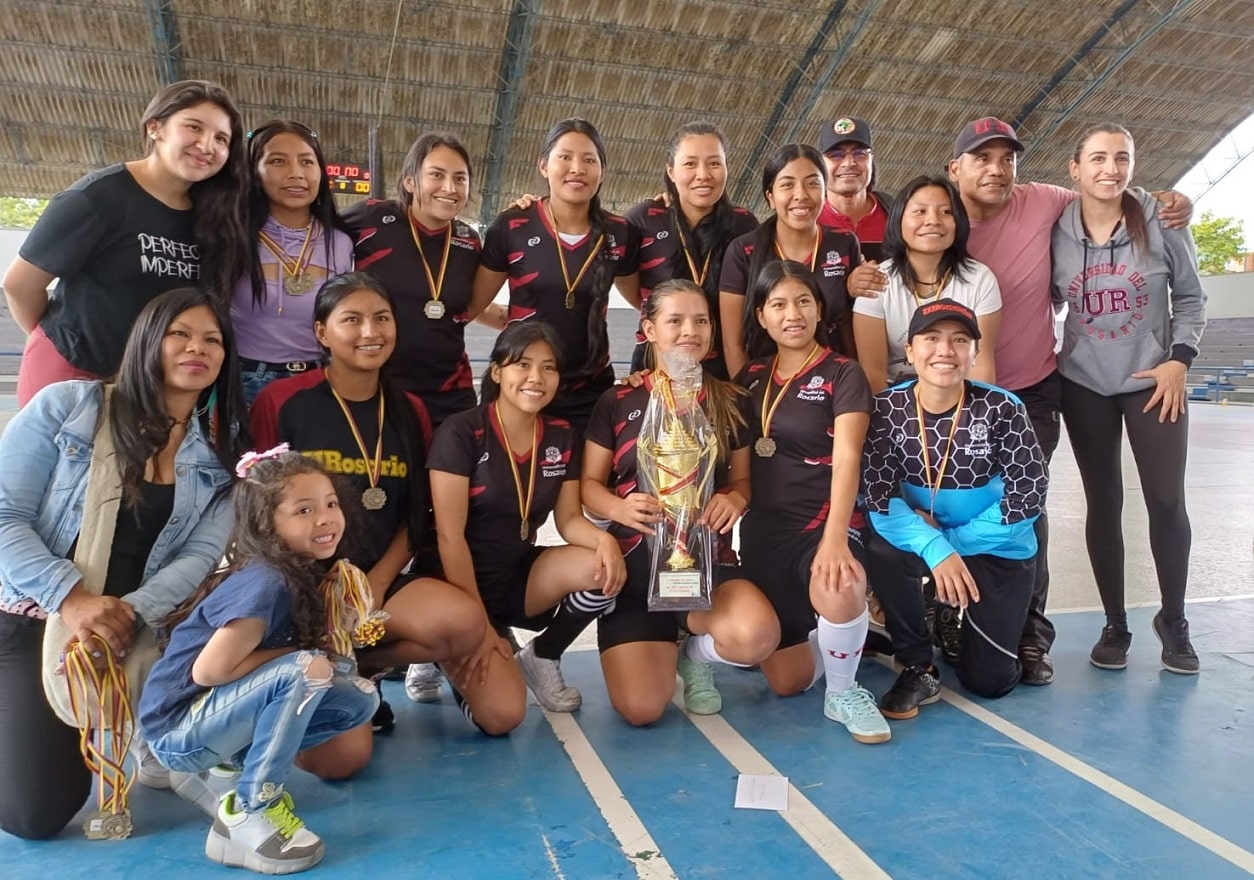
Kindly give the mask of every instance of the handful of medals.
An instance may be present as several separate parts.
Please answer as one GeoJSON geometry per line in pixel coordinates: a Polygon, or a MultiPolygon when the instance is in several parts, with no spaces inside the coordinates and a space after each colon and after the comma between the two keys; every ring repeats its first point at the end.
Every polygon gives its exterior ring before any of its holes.
{"type": "Polygon", "coordinates": [[[381,640],[385,633],[385,622],[390,618],[386,612],[374,608],[373,594],[365,572],[345,560],[339,560],[323,582],[324,600],[327,617],[327,629],[331,650],[339,657],[352,657],[355,649],[373,646],[381,640]]]}

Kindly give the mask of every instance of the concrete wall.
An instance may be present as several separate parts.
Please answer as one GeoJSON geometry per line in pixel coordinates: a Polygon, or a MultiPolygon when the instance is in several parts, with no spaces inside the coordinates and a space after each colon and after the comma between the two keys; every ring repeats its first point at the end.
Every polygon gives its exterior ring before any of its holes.
{"type": "Polygon", "coordinates": [[[1203,287],[1207,295],[1207,319],[1254,317],[1254,272],[1207,276],[1202,277],[1203,287]]]}

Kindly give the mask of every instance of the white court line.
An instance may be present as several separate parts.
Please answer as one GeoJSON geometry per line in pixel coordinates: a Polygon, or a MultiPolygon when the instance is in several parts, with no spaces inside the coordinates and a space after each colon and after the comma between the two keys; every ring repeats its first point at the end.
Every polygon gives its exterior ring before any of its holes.
{"type": "MultiPolygon", "coordinates": [[[[1254,594],[1243,594],[1241,595],[1205,597],[1187,599],[1185,605],[1221,603],[1254,599],[1254,594]]],[[[1047,609],[1047,616],[1104,611],[1103,606],[1084,606],[1064,609],[1047,609]]],[[[1135,609],[1151,607],[1155,608],[1161,605],[1161,601],[1150,601],[1146,602],[1128,604],[1126,609],[1135,609]]]]}
{"type": "MultiPolygon", "coordinates": [[[[1254,854],[1103,772],[1098,770],[947,687],[942,686],[941,695],[946,702],[1060,767],[1245,871],[1254,873],[1254,854]]],[[[897,669],[889,658],[879,657],[877,661],[893,670],[897,669]]]]}
{"type": "MultiPolygon", "coordinates": [[[[891,880],[891,876],[883,870],[790,782],[787,809],[779,814],[825,863],[843,880],[891,880]]],[[[703,716],[688,714],[688,719],[724,757],[742,774],[783,776],[779,771],[723,718],[718,715],[703,716]]],[[[684,712],[682,697],[677,693],[673,703],[684,712]]]]}
{"type": "Polygon", "coordinates": [[[571,715],[541,710],[561,743],[625,855],[641,880],[676,880],[677,876],[583,732],[571,715]]]}

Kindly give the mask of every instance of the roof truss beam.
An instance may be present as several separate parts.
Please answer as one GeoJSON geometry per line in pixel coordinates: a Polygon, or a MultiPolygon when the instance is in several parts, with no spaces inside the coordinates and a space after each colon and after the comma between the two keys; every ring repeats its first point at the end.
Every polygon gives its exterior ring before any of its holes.
{"type": "Polygon", "coordinates": [[[173,0],[144,0],[152,34],[158,79],[164,86],[186,79],[181,50],[181,43],[178,36],[176,16],[173,7],[173,0]]]}
{"type": "Polygon", "coordinates": [[[521,103],[523,81],[543,0],[514,0],[505,36],[505,44],[501,54],[496,101],[487,147],[485,181],[481,203],[481,222],[488,223],[496,216],[500,200],[503,172],[510,149],[521,103]]]}

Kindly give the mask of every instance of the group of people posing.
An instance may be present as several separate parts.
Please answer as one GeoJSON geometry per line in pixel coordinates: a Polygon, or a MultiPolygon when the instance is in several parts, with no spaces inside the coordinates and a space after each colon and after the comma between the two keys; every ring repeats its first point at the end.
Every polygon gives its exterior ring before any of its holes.
{"type": "Polygon", "coordinates": [[[165,644],[138,703],[140,781],[175,790],[214,817],[205,850],[212,860],[274,874],[304,870],[322,858],[322,841],[297,818],[285,782],[294,765],[329,780],[352,776],[371,759],[373,729],[391,723],[370,678],[412,664],[405,688],[414,699],[437,697],[444,680],[467,718],[487,735],[505,735],[524,720],[528,689],[549,712],[576,711],[582,699],[561,677],[560,656],[594,620],[609,703],[630,725],[649,725],[664,713],[680,676],[689,713],[720,711],[713,664],[758,667],[774,694],[793,696],[824,680],[823,713],[863,743],[890,739],[889,719],[909,719],[941,695],[934,643],[970,691],[988,698],[1053,680],[1045,505],[1049,462],[1065,418],[1088,500],[1087,545],[1108,620],[1090,657],[1097,667],[1124,669],[1131,640],[1123,599],[1121,439],[1125,425],[1140,469],[1163,605],[1153,623],[1168,670],[1198,672],[1183,607],[1190,545],[1183,483],[1187,430],[1184,379],[1204,329],[1204,305],[1183,197],[1132,189],[1133,137],[1115,124],[1083,134],[1069,165],[1078,191],[1015,181],[1020,142],[1011,126],[990,116],[959,132],[945,176],[918,176],[892,198],[876,190],[871,126],[852,116],[826,123],[815,145],[782,145],[763,167],[764,222],[727,199],[727,143],[705,122],[681,126],[666,147],[662,192],[619,217],[601,207],[608,155],[595,126],[577,117],[556,123],[536,155],[546,193],[521,198],[480,233],[461,217],[474,179],[470,154],[452,134],[423,134],[404,158],[396,199],[335,208],[317,133],[282,119],[246,132],[228,93],[195,80],[163,88],[142,115],[145,157],[92,173],[52,200],[3,279],[11,314],[30,335],[19,377],[20,409],[0,439],[0,764],[0,828],[28,839],[56,835],[85,802],[92,778],[78,757],[79,732],[57,720],[42,691],[44,621],[53,613],[103,661],[125,657],[147,628],[165,644]],[[701,407],[718,438],[714,495],[702,514],[718,558],[711,609],[681,613],[648,610],[649,543],[664,509],[638,485],[636,442],[648,400],[659,393],[675,408],[701,407]],[[386,622],[379,643],[347,654],[333,645],[322,584],[341,559],[359,567],[386,622]],[[855,680],[868,635],[872,591],[901,673],[878,701],[855,680]],[[605,313],[612,285],[641,313],[631,376],[615,385],[605,313]],[[500,329],[477,395],[463,335],[474,319],[500,329]],[[700,387],[672,383],[666,364],[701,363],[700,387]],[[551,517],[565,545],[536,547],[536,530],[551,517]],[[1056,355],[1055,312],[1067,304],[1061,348],[1056,355]],[[540,633],[519,649],[511,628],[540,633]]]}

